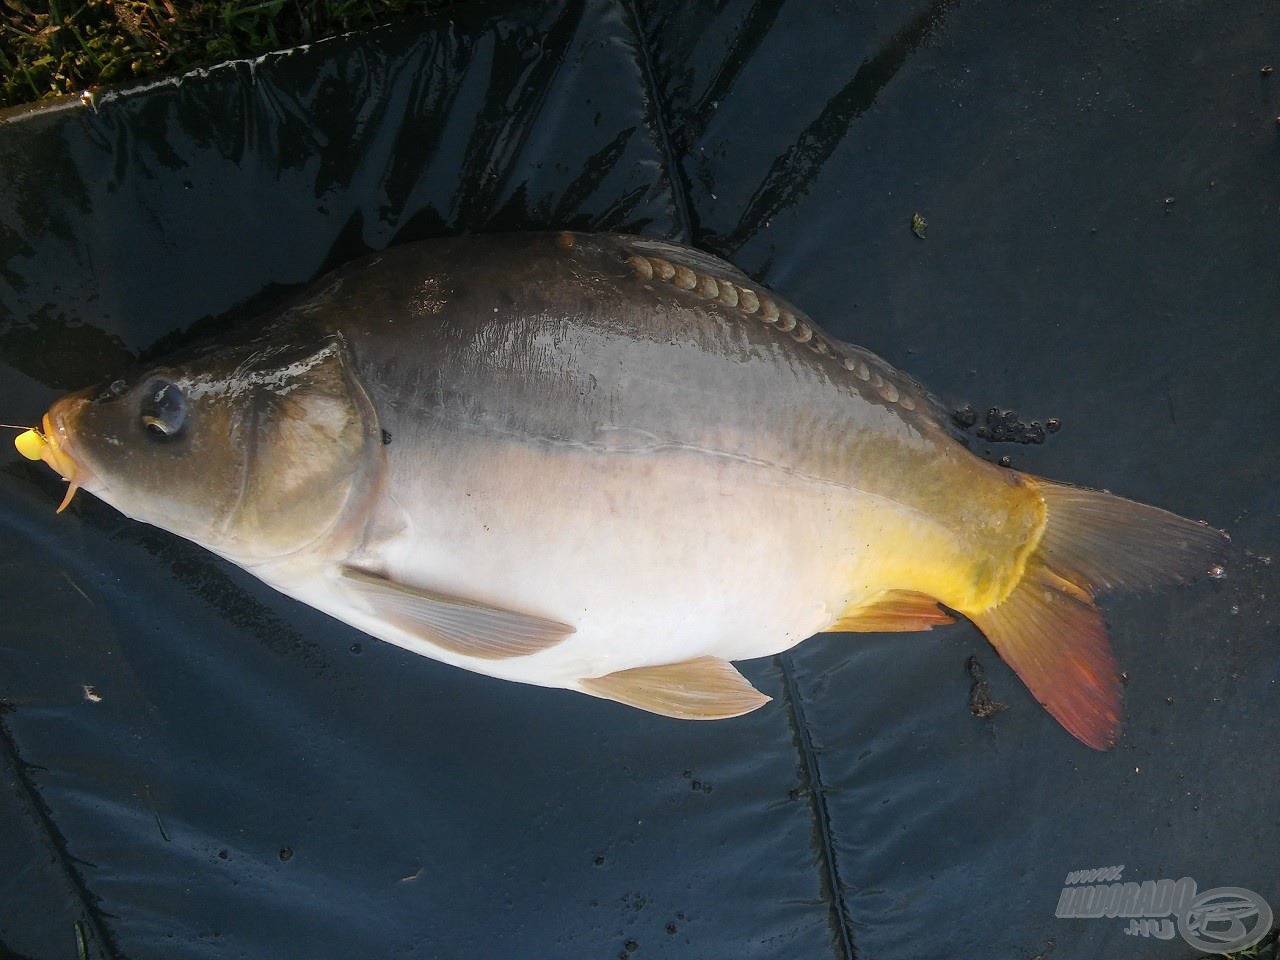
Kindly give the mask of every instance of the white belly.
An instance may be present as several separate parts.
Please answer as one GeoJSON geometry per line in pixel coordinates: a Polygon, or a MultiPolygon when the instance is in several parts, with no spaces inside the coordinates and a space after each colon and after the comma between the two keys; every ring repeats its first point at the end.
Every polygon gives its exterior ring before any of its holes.
{"type": "MultiPolygon", "coordinates": [[[[731,660],[767,656],[788,648],[832,623],[851,598],[851,571],[863,565],[858,533],[871,507],[864,496],[837,485],[802,479],[772,466],[684,448],[614,453],[516,444],[478,450],[393,474],[391,487],[404,528],[356,559],[398,582],[500,606],[571,625],[576,632],[560,644],[532,655],[500,660],[471,658],[436,646],[377,619],[345,594],[333,572],[281,589],[371,634],[431,658],[497,677],[547,686],[574,687],[578,680],[635,667],[676,662],[709,655],[731,660]]],[[[881,585],[865,582],[859,588],[872,595],[881,585]]]]}

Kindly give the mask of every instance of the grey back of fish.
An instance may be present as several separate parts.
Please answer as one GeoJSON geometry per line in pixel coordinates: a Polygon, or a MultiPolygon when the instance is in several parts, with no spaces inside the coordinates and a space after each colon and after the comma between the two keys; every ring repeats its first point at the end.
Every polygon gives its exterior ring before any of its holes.
{"type": "Polygon", "coordinates": [[[393,443],[398,439],[447,432],[477,432],[518,442],[567,445],[613,452],[688,449],[757,462],[816,481],[887,491],[900,486],[902,470],[934,472],[952,444],[929,399],[912,381],[872,354],[829,338],[802,312],[711,255],[658,241],[610,235],[522,234],[452,238],[404,245],[347,266],[293,314],[304,314],[341,337],[393,443]]]}

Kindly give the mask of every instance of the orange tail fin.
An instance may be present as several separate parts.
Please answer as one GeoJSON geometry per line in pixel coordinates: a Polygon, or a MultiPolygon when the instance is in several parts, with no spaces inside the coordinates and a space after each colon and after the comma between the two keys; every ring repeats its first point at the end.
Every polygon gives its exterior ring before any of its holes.
{"type": "Polygon", "coordinates": [[[984,611],[965,611],[1038,700],[1072,735],[1094,749],[1105,750],[1114,744],[1120,721],[1121,685],[1104,623],[1092,595],[1111,590],[1134,590],[1193,579],[1224,558],[1228,537],[1221,531],[1162,510],[1100,492],[1029,478],[1041,491],[1047,511],[1044,529],[1017,585],[1001,602],[984,611]]]}

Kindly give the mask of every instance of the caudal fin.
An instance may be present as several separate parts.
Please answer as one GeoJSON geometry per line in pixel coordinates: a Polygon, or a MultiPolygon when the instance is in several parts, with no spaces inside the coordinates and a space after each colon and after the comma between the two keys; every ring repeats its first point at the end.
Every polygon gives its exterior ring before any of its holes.
{"type": "Polygon", "coordinates": [[[1094,749],[1105,750],[1114,744],[1120,721],[1121,685],[1104,622],[1093,601],[1094,594],[1114,590],[1139,590],[1196,578],[1224,558],[1228,536],[1212,527],[1106,493],[1035,479],[1048,511],[1042,537],[1026,563],[1021,580],[1002,602],[984,611],[968,614],[1041,704],[1075,737],[1094,749]]]}

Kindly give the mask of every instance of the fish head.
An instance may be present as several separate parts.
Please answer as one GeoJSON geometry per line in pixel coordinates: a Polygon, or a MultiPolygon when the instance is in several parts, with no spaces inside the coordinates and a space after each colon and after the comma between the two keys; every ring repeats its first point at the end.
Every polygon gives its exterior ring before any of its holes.
{"type": "Polygon", "coordinates": [[[200,349],[185,359],[158,365],[107,385],[83,390],[56,401],[44,418],[42,459],[69,480],[129,516],[176,533],[244,565],[255,565],[297,553],[340,526],[354,492],[368,490],[381,441],[376,416],[359,382],[349,372],[342,341],[331,338],[307,348],[253,342],[239,346],[200,349]]]}

